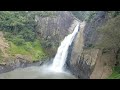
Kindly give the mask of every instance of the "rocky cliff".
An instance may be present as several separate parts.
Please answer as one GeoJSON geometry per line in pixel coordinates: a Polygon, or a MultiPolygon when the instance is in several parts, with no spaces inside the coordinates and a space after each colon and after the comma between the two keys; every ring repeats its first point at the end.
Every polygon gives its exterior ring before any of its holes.
{"type": "Polygon", "coordinates": [[[96,17],[92,17],[94,18],[90,21],[92,22],[88,22],[85,27],[84,34],[84,40],[85,44],[84,47],[88,47],[93,45],[97,43],[98,43],[101,37],[99,35],[97,31],[99,27],[100,27],[106,23],[108,19],[108,15],[107,12],[103,11],[101,11],[97,12],[98,13],[94,16],[96,17]]]}
{"type": "MultiPolygon", "coordinates": [[[[66,11],[49,11],[54,14],[49,16],[44,16],[46,17],[36,15],[35,18],[36,23],[37,21],[36,31],[35,29],[37,37],[39,38],[41,43],[42,43],[43,48],[46,49],[46,53],[48,53],[50,58],[53,58],[56,53],[57,49],[61,42],[64,38],[66,36],[73,31],[75,26],[78,21],[76,19],[70,12],[66,11]]],[[[1,42],[0,46],[0,50],[2,50],[2,56],[4,59],[4,55],[7,59],[7,60],[3,61],[6,63],[0,63],[1,64],[0,67],[0,73],[7,72],[15,69],[16,68],[23,67],[27,67],[27,64],[32,63],[28,61],[30,61],[30,60],[29,56],[21,55],[22,54],[17,54],[13,57],[15,58],[11,58],[9,57],[7,58],[8,54],[6,52],[6,48],[8,48],[7,42],[3,41],[4,40],[6,39],[3,37],[3,33],[1,31],[0,33],[0,42],[1,42]]],[[[1,56],[0,58],[1,60],[1,56]]]]}
{"type": "Polygon", "coordinates": [[[64,38],[64,37],[70,33],[73,29],[71,29],[71,26],[73,22],[75,17],[69,12],[67,11],[53,11],[54,15],[55,16],[49,17],[44,17],[36,16],[37,25],[36,29],[38,37],[42,38],[41,42],[42,40],[43,42],[43,47],[45,47],[50,55],[53,54],[51,55],[55,55],[57,48],[60,44],[60,43],[64,38]],[[46,48],[45,46],[46,44],[46,48]]]}
{"type": "MultiPolygon", "coordinates": [[[[114,58],[113,52],[108,53],[104,54],[103,53],[101,50],[95,48],[92,45],[96,45],[94,44],[99,43],[99,41],[101,38],[97,32],[97,29],[106,23],[107,19],[108,19],[107,14],[106,12],[102,11],[101,11],[97,13],[97,14],[93,19],[91,22],[87,23],[79,28],[79,31],[72,44],[69,49],[69,51],[66,64],[67,70],[68,68],[71,72],[73,74],[78,78],[87,79],[92,78],[90,79],[97,78],[106,78],[110,75],[112,71],[111,66],[114,64],[113,61],[115,57],[114,58]]],[[[53,11],[54,15],[52,16],[43,17],[39,16],[37,16],[37,14],[35,19],[37,23],[36,29],[36,33],[42,43],[43,47],[44,48],[45,48],[47,53],[53,58],[56,53],[57,49],[60,44],[60,43],[64,38],[67,35],[73,31],[78,22],[81,22],[73,16],[70,12],[66,11],[53,11]]],[[[0,73],[6,72],[14,69],[18,67],[26,67],[31,65],[30,62],[24,62],[24,59],[19,55],[17,55],[15,64],[12,64],[7,66],[2,64],[0,67],[0,73]]],[[[5,45],[0,44],[0,49],[3,51],[1,52],[5,52],[8,45],[4,42],[5,45]]],[[[0,42],[3,42],[3,35],[0,33],[0,42]]],[[[41,62],[36,65],[41,65],[42,62],[41,62]]],[[[7,55],[3,53],[3,56],[7,56],[7,55]]]]}
{"type": "Polygon", "coordinates": [[[98,12],[96,16],[95,16],[91,22],[87,23],[86,24],[84,28],[80,28],[80,30],[75,39],[73,43],[69,49],[69,52],[66,64],[68,69],[78,78],[87,79],[92,78],[90,79],[96,78],[94,79],[106,78],[112,73],[112,69],[111,68],[114,64],[114,58],[113,52],[104,54],[103,55],[102,51],[90,46],[97,44],[95,43],[99,43],[99,41],[101,38],[97,32],[97,29],[106,23],[107,19],[107,13],[103,11],[99,11],[101,12],[98,12]]]}
{"type": "MultiPolygon", "coordinates": [[[[108,18],[107,13],[103,11],[99,11],[96,16],[95,16],[91,22],[85,24],[85,27],[81,27],[78,34],[77,35],[69,49],[69,51],[67,59],[66,66],[76,77],[81,78],[86,78],[84,79],[91,78],[105,78],[109,75],[111,74],[111,67],[113,63],[114,57],[111,57],[113,53],[112,52],[107,54],[102,54],[102,51],[98,50],[100,49],[92,48],[88,48],[98,43],[101,38],[96,30],[100,27],[105,24],[108,18]]],[[[63,11],[59,11],[57,12],[52,12],[56,15],[52,17],[40,17],[36,16],[37,24],[37,33],[39,38],[40,36],[43,40],[44,41],[51,42],[47,45],[51,47],[48,48],[47,46],[47,52],[48,50],[50,54],[53,58],[55,54],[60,43],[64,38],[67,35],[73,31],[75,26],[76,26],[77,22],[81,22],[73,16],[70,12],[66,11],[62,12],[63,11]]],[[[43,44],[46,45],[46,43],[43,44]]]]}

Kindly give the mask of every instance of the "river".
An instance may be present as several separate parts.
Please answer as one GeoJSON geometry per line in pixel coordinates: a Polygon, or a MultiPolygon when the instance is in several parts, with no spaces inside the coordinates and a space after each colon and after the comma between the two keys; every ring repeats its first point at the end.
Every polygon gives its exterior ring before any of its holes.
{"type": "Polygon", "coordinates": [[[31,67],[24,68],[20,68],[13,70],[13,71],[1,74],[0,75],[0,79],[75,79],[75,78],[72,74],[65,72],[54,72],[46,69],[43,67],[33,66],[31,67]]]}

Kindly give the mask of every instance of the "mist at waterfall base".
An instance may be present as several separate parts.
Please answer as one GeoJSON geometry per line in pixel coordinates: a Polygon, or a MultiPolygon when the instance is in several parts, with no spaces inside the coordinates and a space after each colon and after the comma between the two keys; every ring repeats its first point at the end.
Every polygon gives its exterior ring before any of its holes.
{"type": "Polygon", "coordinates": [[[67,36],[65,38],[61,43],[61,44],[58,49],[55,57],[53,61],[53,63],[50,68],[52,71],[57,72],[63,72],[64,70],[64,68],[63,68],[66,61],[67,56],[69,47],[71,44],[74,38],[78,31],[79,25],[79,23],[75,28],[72,34],[70,34],[67,36]]]}
{"type": "Polygon", "coordinates": [[[75,78],[72,74],[71,75],[69,71],[65,71],[64,67],[66,60],[68,52],[69,46],[72,44],[73,40],[75,37],[77,33],[79,28],[79,24],[77,24],[72,34],[70,34],[64,38],[64,39],[61,43],[61,44],[58,48],[57,52],[54,59],[53,60],[52,64],[48,65],[48,64],[43,65],[39,67],[37,66],[28,67],[23,69],[24,68],[20,68],[7,73],[4,73],[0,75],[0,78],[8,78],[8,79],[12,78],[16,79],[14,78],[29,79],[33,78],[40,79],[75,79],[75,78]]]}

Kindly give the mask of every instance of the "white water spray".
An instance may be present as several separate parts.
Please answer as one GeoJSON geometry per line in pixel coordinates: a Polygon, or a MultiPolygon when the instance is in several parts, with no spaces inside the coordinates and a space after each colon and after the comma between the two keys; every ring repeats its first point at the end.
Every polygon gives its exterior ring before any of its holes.
{"type": "MultiPolygon", "coordinates": [[[[21,68],[14,70],[13,71],[1,74],[0,75],[0,79],[32,79],[30,78],[37,79],[76,79],[71,73],[64,71],[64,68],[63,68],[66,61],[67,56],[68,52],[69,46],[72,44],[73,40],[78,32],[79,27],[79,23],[75,28],[72,34],[69,35],[65,37],[65,38],[61,43],[61,44],[58,49],[57,53],[54,59],[52,64],[50,66],[47,64],[42,65],[44,66],[37,67],[39,66],[34,66],[25,68],[21,68]]],[[[80,23],[80,28],[82,32],[82,27],[83,29],[85,25],[84,21],[83,23],[80,23]]]]}
{"type": "Polygon", "coordinates": [[[79,24],[78,23],[74,30],[72,34],[70,34],[67,36],[65,38],[61,43],[61,44],[58,49],[55,57],[53,61],[52,65],[50,69],[56,72],[62,72],[63,71],[63,67],[66,61],[67,56],[68,52],[69,46],[72,44],[73,40],[75,37],[77,33],[79,28],[79,24]]]}

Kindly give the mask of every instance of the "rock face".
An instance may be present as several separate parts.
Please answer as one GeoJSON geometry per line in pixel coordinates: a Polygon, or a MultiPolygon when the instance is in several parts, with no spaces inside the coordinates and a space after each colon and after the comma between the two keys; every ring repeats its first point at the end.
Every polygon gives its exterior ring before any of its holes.
{"type": "MultiPolygon", "coordinates": [[[[4,64],[0,64],[0,74],[3,73],[5,73],[13,70],[19,68],[23,68],[33,66],[39,66],[43,64],[43,63],[47,63],[43,61],[32,62],[34,63],[32,63],[26,60],[22,59],[17,59],[17,61],[16,59],[14,63],[4,64]]],[[[47,59],[47,61],[48,61],[48,60],[47,59]]]]}
{"type": "MultiPolygon", "coordinates": [[[[57,48],[62,40],[63,40],[65,36],[69,34],[73,29],[70,28],[73,22],[75,17],[73,17],[73,16],[70,12],[66,11],[54,11],[52,12],[56,15],[52,17],[42,17],[36,16],[37,26],[36,30],[38,35],[38,37],[42,38],[44,40],[42,41],[47,41],[47,43],[49,42],[50,49],[49,47],[48,50],[48,51],[53,53],[54,56],[57,50],[57,48]]],[[[43,45],[47,45],[46,43],[43,45]]]]}
{"type": "Polygon", "coordinates": [[[84,45],[85,43],[84,47],[90,47],[88,46],[94,44],[98,42],[99,39],[100,41],[100,37],[98,33],[97,32],[98,28],[105,24],[108,18],[107,12],[101,11],[99,11],[95,17],[94,17],[92,21],[86,24],[84,32],[84,45]]]}
{"type": "MultiPolygon", "coordinates": [[[[103,11],[100,11],[92,21],[92,22],[86,24],[85,27],[81,27],[71,46],[69,48],[68,56],[67,58],[66,65],[65,65],[67,69],[69,69],[73,75],[74,75],[78,78],[85,79],[95,79],[106,78],[110,75],[112,71],[111,66],[114,64],[113,61],[115,57],[113,56],[113,52],[108,53],[104,54],[98,49],[93,48],[91,49],[85,47],[89,47],[92,44],[98,43],[98,42],[100,39],[100,37],[96,31],[98,27],[100,27],[106,22],[107,18],[107,13],[103,11]]],[[[40,17],[36,16],[37,26],[36,30],[38,37],[42,38],[44,42],[45,41],[50,42],[51,46],[52,45],[48,50],[49,51],[48,53],[55,55],[55,54],[60,43],[64,38],[67,35],[73,31],[75,26],[77,25],[77,22],[81,22],[79,20],[75,19],[75,18],[70,12],[66,11],[58,11],[56,12],[54,11],[55,16],[51,17],[40,17]]],[[[38,66],[44,64],[42,63],[46,63],[50,64],[52,62],[48,62],[48,60],[44,62],[41,61],[32,63],[28,62],[26,62],[25,58],[28,59],[28,58],[18,55],[16,57],[15,63],[12,63],[8,65],[0,65],[0,73],[2,73],[7,72],[19,67],[25,67],[33,65],[38,66]]],[[[0,35],[1,36],[2,36],[1,32],[0,35]]]]}
{"type": "MultiPolygon", "coordinates": [[[[84,48],[88,47],[93,44],[98,43],[98,42],[100,39],[100,37],[97,32],[98,27],[100,27],[106,23],[107,19],[107,13],[103,11],[101,11],[97,13],[97,14],[90,23],[86,23],[85,27],[80,28],[80,30],[69,49],[69,51],[66,64],[67,69],[69,69],[76,77],[84,79],[93,78],[106,78],[111,72],[111,64],[107,65],[104,63],[112,62],[113,59],[110,59],[115,57],[108,58],[106,57],[111,55],[113,54],[103,55],[101,51],[97,49],[86,49],[84,48]],[[104,72],[109,71],[106,73],[104,72]]],[[[73,31],[78,21],[71,13],[66,11],[62,12],[63,11],[57,11],[59,12],[54,12],[56,15],[52,17],[36,17],[37,23],[38,23],[37,28],[37,30],[38,36],[43,38],[43,40],[44,40],[51,43],[52,45],[57,47],[55,50],[54,47],[49,47],[51,48],[47,50],[54,55],[56,55],[55,54],[60,43],[64,38],[67,35],[73,31]]]]}
{"type": "Polygon", "coordinates": [[[87,60],[86,62],[87,59],[85,60],[83,55],[82,55],[84,44],[84,37],[83,39],[84,36],[83,35],[84,27],[80,27],[80,29],[77,35],[69,49],[69,51],[66,64],[68,70],[69,69],[76,77],[81,78],[89,78],[90,66],[91,65],[87,64],[87,60]]]}
{"type": "Polygon", "coordinates": [[[80,28],[80,30],[75,39],[72,45],[70,46],[68,55],[66,65],[67,69],[69,69],[72,73],[73,74],[78,78],[85,79],[95,79],[106,78],[110,75],[112,71],[111,67],[114,63],[114,59],[112,51],[111,53],[104,54],[98,49],[92,48],[88,48],[90,44],[95,44],[99,42],[100,38],[100,37],[97,32],[97,28],[103,26],[107,19],[107,13],[103,11],[100,11],[92,21],[92,22],[85,24],[87,25],[83,28],[80,28]]]}
{"type": "Polygon", "coordinates": [[[90,76],[91,79],[104,79],[108,77],[112,72],[112,69],[111,66],[112,68],[115,63],[115,59],[114,54],[113,52],[102,54],[102,53],[100,50],[96,59],[94,67],[90,76]]]}
{"type": "Polygon", "coordinates": [[[9,47],[9,45],[7,41],[6,41],[4,37],[3,32],[0,32],[0,49],[3,54],[3,55],[4,58],[8,58],[8,54],[6,52],[9,47]]]}
{"type": "MultiPolygon", "coordinates": [[[[51,46],[53,47],[47,48],[48,53],[52,54],[53,55],[52,58],[56,53],[57,49],[59,45],[66,35],[67,35],[73,31],[75,26],[78,21],[76,20],[75,19],[75,18],[70,12],[66,11],[51,11],[55,14],[53,16],[49,16],[45,17],[36,16],[35,21],[36,19],[37,24],[36,28],[36,32],[37,36],[41,39],[44,39],[42,40],[48,42],[53,45],[51,46]]],[[[10,71],[20,67],[25,67],[33,65],[37,65],[38,66],[44,63],[46,63],[50,64],[48,63],[51,63],[51,61],[50,59],[49,62],[48,61],[48,60],[42,61],[44,60],[37,62],[30,62],[31,58],[24,55],[19,55],[19,54],[15,56],[14,60],[8,60],[11,61],[6,64],[8,65],[1,64],[0,67],[0,73],[2,73],[10,71]]],[[[44,47],[46,44],[45,42],[44,47]]],[[[2,36],[1,33],[0,35],[2,36]]]]}
{"type": "Polygon", "coordinates": [[[57,42],[63,39],[69,32],[68,28],[70,27],[74,19],[75,18],[71,15],[72,14],[66,11],[59,11],[57,12],[53,12],[57,15],[56,16],[50,17],[38,17],[37,15],[37,20],[36,18],[38,24],[37,27],[37,31],[41,37],[45,38],[43,39],[48,39],[52,41],[53,40],[55,42],[57,42]]]}

